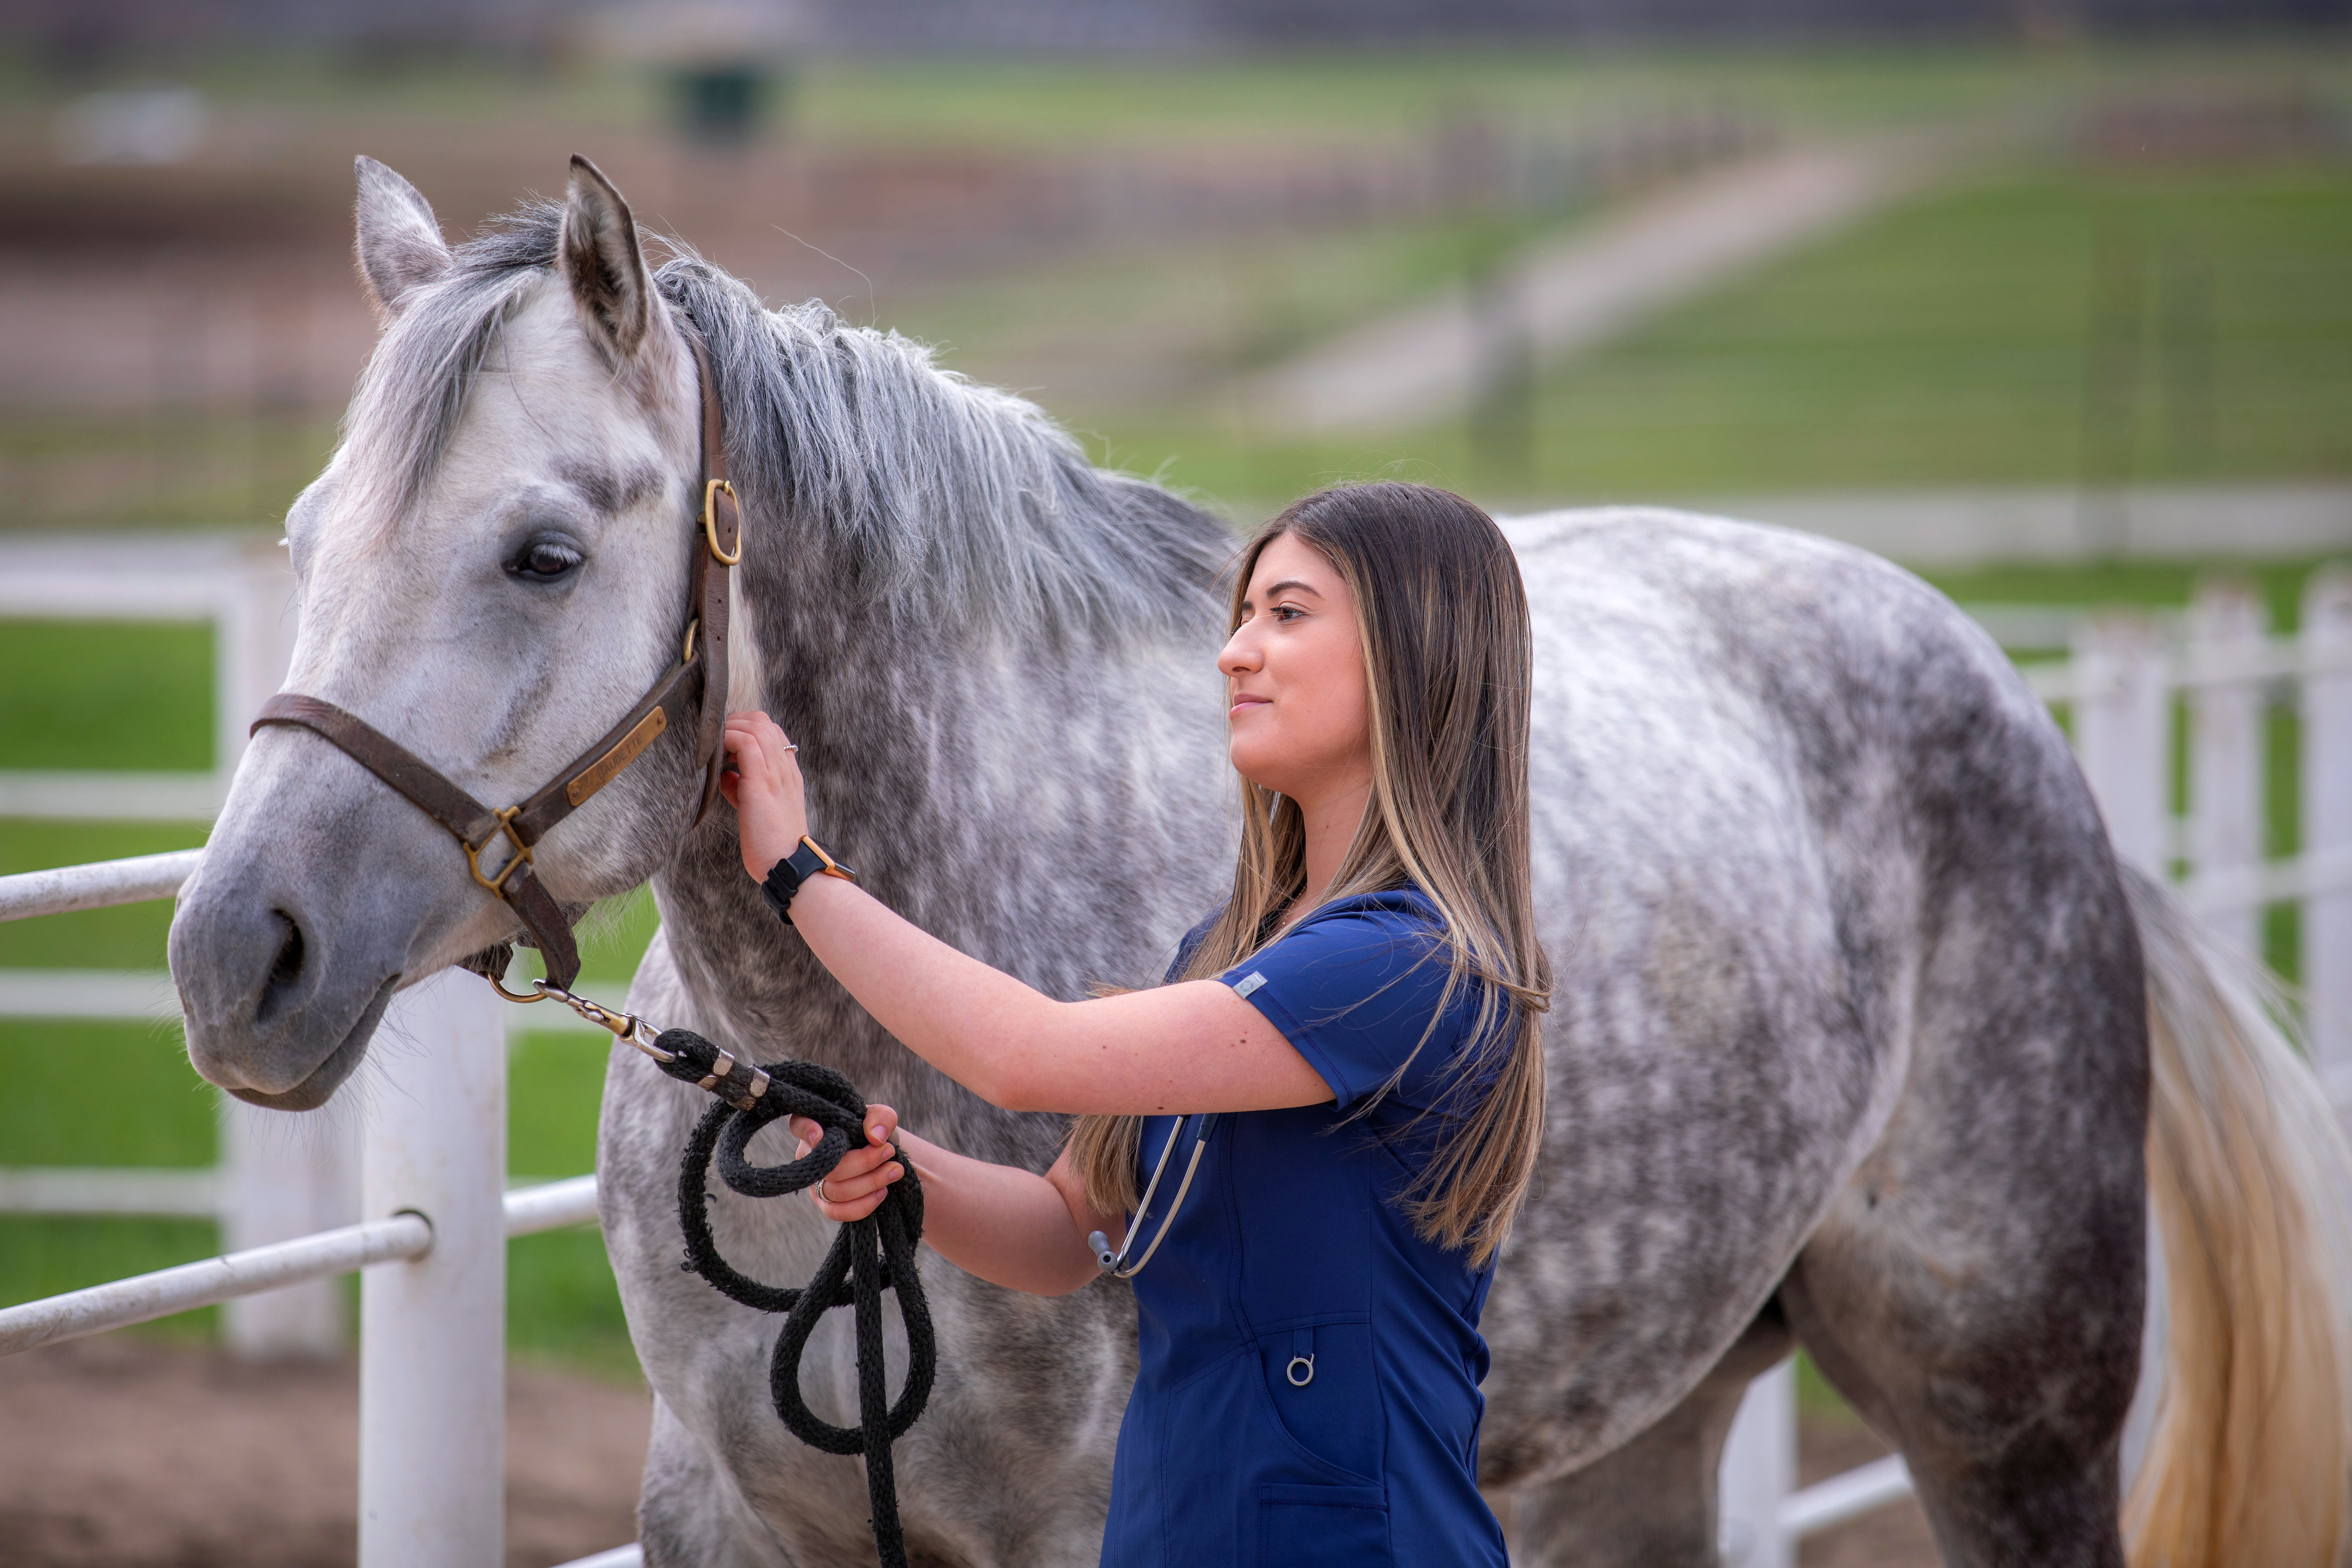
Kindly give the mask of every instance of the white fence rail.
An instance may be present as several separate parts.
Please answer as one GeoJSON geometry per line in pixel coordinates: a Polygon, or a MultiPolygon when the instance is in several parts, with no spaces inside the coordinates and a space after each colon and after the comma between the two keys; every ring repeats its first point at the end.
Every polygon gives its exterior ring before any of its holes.
{"type": "MultiPolygon", "coordinates": [[[[360,1222],[278,1239],[195,1263],[0,1310],[0,1355],[207,1306],[269,1299],[362,1269],[360,1568],[490,1568],[503,1561],[504,1247],[509,1237],[595,1219],[593,1175],[507,1193],[505,1009],[470,976],[451,971],[398,995],[381,1027],[412,1046],[382,1067],[393,1078],[364,1117],[360,1222]]],[[[16,917],[170,895],[153,868],[118,862],[43,874],[37,889],[22,879],[0,879],[0,905],[16,917]]],[[[112,1173],[92,1184],[100,1203],[124,1198],[152,1173],[112,1173]]],[[[15,1172],[11,1183],[58,1182],[62,1172],[15,1172]]]]}
{"type": "MultiPolygon", "coordinates": [[[[594,1218],[593,1177],[504,1194],[507,1018],[488,990],[453,973],[402,994],[383,1026],[415,1043],[366,1121],[355,1224],[320,1225],[315,1210],[345,1182],[333,1156],[305,1168],[232,1110],[222,1172],[0,1171],[0,1211],[226,1213],[276,1234],[238,1238],[226,1257],[0,1310],[0,1354],[219,1301],[252,1308],[308,1299],[308,1306],[231,1323],[231,1340],[251,1349],[331,1348],[341,1320],[324,1280],[362,1268],[361,1568],[487,1568],[502,1558],[504,1245],[508,1237],[594,1218]]],[[[2179,639],[2145,617],[2097,616],[2082,625],[2070,662],[2029,671],[2036,691],[2071,710],[2077,748],[2120,854],[2161,872],[2183,872],[2190,900],[2241,944],[2258,952],[2265,905],[2298,901],[2310,1039],[2331,1083],[2352,1085],[2352,571],[2315,576],[2294,642],[2267,637],[2258,599],[2226,584],[2201,590],[2179,639]],[[2295,700],[2302,729],[2302,851],[2294,860],[2266,859],[2266,712],[2282,699],[2295,700]],[[2185,716],[2189,809],[2178,820],[2170,806],[2176,697],[2185,716]]],[[[0,615],[211,615],[224,634],[216,773],[144,785],[68,774],[0,774],[0,815],[211,816],[243,745],[242,720],[278,681],[285,637],[284,583],[250,560],[235,561],[213,581],[126,595],[121,571],[85,573],[86,558],[37,581],[0,572],[0,615]]],[[[1908,1493],[1908,1472],[1893,1458],[1798,1490],[1794,1366],[1785,1363],[1752,1385],[1726,1448],[1722,1489],[1726,1557],[1746,1568],[1791,1568],[1798,1541],[1908,1493]]],[[[195,851],[0,879],[0,920],[170,896],[195,864],[195,851]]],[[[0,1016],[151,1016],[173,1013],[167,975],[0,973],[0,1016]]],[[[624,1547],[573,1567],[622,1568],[638,1558],[624,1547]]]]}

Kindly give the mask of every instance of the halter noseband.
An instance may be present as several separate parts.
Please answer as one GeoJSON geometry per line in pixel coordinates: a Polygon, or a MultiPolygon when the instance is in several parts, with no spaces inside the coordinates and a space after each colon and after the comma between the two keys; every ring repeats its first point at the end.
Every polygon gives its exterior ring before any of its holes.
{"type": "MultiPolygon", "coordinates": [[[[490,809],[404,746],[355,715],[319,698],[282,691],[266,703],[250,729],[274,725],[305,728],[336,746],[424,812],[459,841],[475,881],[511,908],[530,944],[540,950],[551,987],[568,991],[581,965],[569,919],[536,873],[531,850],[545,834],[618,775],[674,724],[695,723],[697,763],[704,776],[695,823],[699,823],[718,796],[724,755],[730,571],[741,558],[740,508],[727,475],[720,405],[707,350],[699,332],[681,316],[679,325],[696,363],[700,401],[700,501],[687,625],[678,658],[629,712],[538,791],[516,805],[490,809]],[[495,872],[484,873],[481,856],[501,837],[510,852],[495,872]]],[[[542,994],[514,994],[499,984],[511,946],[502,943],[463,961],[512,1002],[541,1001],[542,994]]]]}

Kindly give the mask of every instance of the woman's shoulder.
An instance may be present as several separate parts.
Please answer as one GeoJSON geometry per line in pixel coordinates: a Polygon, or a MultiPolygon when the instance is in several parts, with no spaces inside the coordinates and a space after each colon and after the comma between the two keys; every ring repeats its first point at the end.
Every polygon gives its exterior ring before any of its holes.
{"type": "Polygon", "coordinates": [[[1444,920],[1433,900],[1419,888],[1411,885],[1349,895],[1329,900],[1306,914],[1284,934],[1286,939],[1321,925],[1349,924],[1366,929],[1390,930],[1401,934],[1443,937],[1444,920]]]}
{"type": "MultiPolygon", "coordinates": [[[[1444,941],[1444,921],[1435,903],[1417,887],[1406,886],[1343,896],[1325,902],[1301,917],[1257,952],[1259,959],[1280,951],[1285,957],[1333,956],[1372,949],[1391,957],[1406,956],[1416,962],[1432,955],[1444,941]]],[[[1167,974],[1171,982],[1186,971],[1202,942],[1225,910],[1222,903],[1187,933],[1179,945],[1167,974]]],[[[1255,960],[1244,960],[1243,970],[1255,960]]]]}

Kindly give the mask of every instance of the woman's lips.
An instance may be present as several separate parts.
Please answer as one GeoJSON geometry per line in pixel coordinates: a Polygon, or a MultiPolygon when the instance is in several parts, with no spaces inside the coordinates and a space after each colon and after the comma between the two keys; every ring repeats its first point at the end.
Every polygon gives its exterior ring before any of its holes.
{"type": "Polygon", "coordinates": [[[1229,710],[1229,717],[1236,716],[1250,709],[1270,705],[1270,699],[1244,696],[1236,699],[1232,704],[1229,710]]]}

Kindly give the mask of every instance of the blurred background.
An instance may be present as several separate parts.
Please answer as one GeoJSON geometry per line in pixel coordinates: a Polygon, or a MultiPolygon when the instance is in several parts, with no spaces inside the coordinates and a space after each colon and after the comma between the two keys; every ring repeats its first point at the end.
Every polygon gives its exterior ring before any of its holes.
{"type": "MultiPolygon", "coordinates": [[[[1641,500],[1688,505],[1834,533],[1905,562],[1959,598],[2023,658],[2056,659],[2095,642],[2099,627],[2173,646],[2219,615],[2241,635],[2295,638],[2331,561],[2352,555],[2352,0],[751,0],[606,6],[562,0],[0,0],[0,873],[196,845],[234,755],[228,620],[185,608],[121,618],[40,593],[59,560],[194,575],[264,560],[289,500],[320,469],[373,326],[352,276],[352,156],[364,153],[408,176],[457,237],[534,194],[560,195],[574,152],[612,176],[647,230],[677,237],[778,303],[819,298],[858,322],[936,344],[940,362],[1027,393],[1085,442],[1097,462],[1159,477],[1244,526],[1318,483],[1397,475],[1442,483],[1505,512],[1641,500]]],[[[144,1168],[201,1173],[224,1157],[212,1098],[153,997],[163,904],[0,924],[0,1303],[210,1255],[220,1226],[194,1201],[167,1215],[57,1213],[9,1172],[144,1168]],[[79,1063],[106,1059],[117,1093],[89,1108],[79,1063]]],[[[129,1346],[0,1361],[0,1540],[38,1542],[37,1563],[208,1562],[192,1542],[210,1525],[126,1536],[5,1479],[62,1463],[58,1413],[91,1408],[90,1378],[188,1388],[189,1421],[249,1374],[226,1363],[139,1360],[211,1341],[218,1314],[141,1330],[129,1346]]],[[[516,1244],[510,1331],[554,1433],[593,1426],[565,1402],[617,1398],[642,1441],[633,1361],[593,1231],[516,1244]]],[[[602,1052],[572,1034],[519,1036],[515,1169],[540,1177],[590,1169],[602,1052]]],[[[2290,864],[2305,818],[2298,685],[2284,663],[2241,714],[2255,872],[2290,864]]],[[[632,1459],[594,1490],[616,1525],[552,1470],[517,1480],[517,1563],[557,1561],[625,1529],[632,1459]]],[[[2194,695],[2168,685],[2150,858],[2191,869],[2194,695]]],[[[2286,978],[2302,975],[2301,902],[2264,894],[2232,918],[2286,978]]],[[[286,1563],[348,1561],[348,1486],[278,1532],[286,1563]]],[[[1905,1561],[1925,1538],[1885,1518],[1807,1545],[1807,1563],[1905,1561]]],[[[642,898],[606,918],[588,993],[616,997],[651,927],[642,898]]],[[[1874,1449],[1809,1384],[1808,1473],[1874,1449]]],[[[248,1434],[341,1465],[334,1367],[313,1377],[316,1427],[299,1439],[248,1434]]]]}

